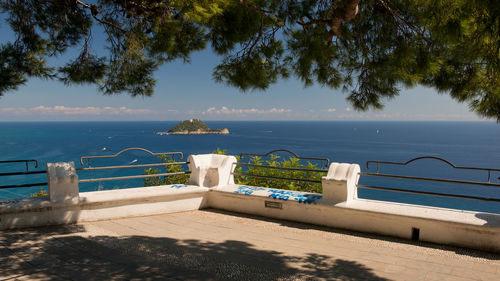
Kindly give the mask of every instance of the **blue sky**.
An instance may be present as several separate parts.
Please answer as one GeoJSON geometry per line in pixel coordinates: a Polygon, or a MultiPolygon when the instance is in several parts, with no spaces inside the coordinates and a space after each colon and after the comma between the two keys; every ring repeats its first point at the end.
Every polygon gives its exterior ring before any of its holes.
{"type": "MultiPolygon", "coordinates": [[[[385,103],[386,107],[380,111],[357,112],[345,101],[346,93],[317,86],[304,88],[301,82],[292,77],[287,80],[282,80],[265,91],[242,92],[234,88],[212,81],[212,71],[221,59],[209,49],[201,52],[194,53],[190,64],[179,61],[164,65],[156,74],[157,82],[154,96],[133,98],[126,94],[104,96],[98,92],[95,86],[66,86],[60,82],[47,80],[33,79],[16,91],[10,92],[0,98],[0,121],[79,121],[144,120],[180,120],[194,118],[206,120],[468,120],[482,120],[469,111],[467,105],[458,103],[446,95],[440,95],[433,89],[419,87],[407,90],[403,89],[400,96],[385,103]]],[[[5,40],[12,37],[4,24],[0,28],[0,36],[5,40]]],[[[98,45],[102,39],[96,34],[94,45],[98,45]]],[[[62,58],[69,58],[77,55],[73,51],[62,58]]]]}

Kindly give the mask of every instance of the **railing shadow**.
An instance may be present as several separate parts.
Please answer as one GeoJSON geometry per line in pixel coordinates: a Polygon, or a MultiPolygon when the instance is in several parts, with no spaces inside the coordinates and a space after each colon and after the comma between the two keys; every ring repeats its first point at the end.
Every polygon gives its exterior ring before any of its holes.
{"type": "Polygon", "coordinates": [[[87,236],[85,230],[80,226],[58,226],[0,232],[0,260],[2,267],[0,278],[7,278],[91,280],[273,280],[293,280],[298,279],[315,280],[319,278],[327,280],[387,280],[374,274],[371,269],[357,262],[322,255],[310,254],[303,256],[287,256],[280,252],[255,249],[255,246],[243,241],[228,240],[220,242],[211,242],[196,240],[182,240],[163,237],[137,236],[87,236]]]}
{"type": "Polygon", "coordinates": [[[500,215],[491,214],[487,213],[479,213],[475,215],[477,218],[485,220],[487,222],[483,225],[486,226],[491,226],[500,227],[500,215]]]}

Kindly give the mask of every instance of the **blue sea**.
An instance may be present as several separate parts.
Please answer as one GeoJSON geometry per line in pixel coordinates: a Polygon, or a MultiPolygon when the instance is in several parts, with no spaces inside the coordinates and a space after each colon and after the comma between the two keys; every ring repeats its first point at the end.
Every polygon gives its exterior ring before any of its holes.
{"type": "MultiPolygon", "coordinates": [[[[205,122],[212,128],[229,128],[230,135],[156,135],[160,131],[166,131],[177,123],[172,121],[156,122],[0,122],[0,160],[35,159],[39,160],[39,167],[30,164],[30,170],[45,169],[46,162],[74,161],[77,168],[81,168],[80,156],[112,155],[127,147],[140,147],[155,152],[184,152],[184,161],[189,154],[209,153],[218,148],[226,150],[228,154],[253,153],[264,153],[277,149],[287,149],[305,157],[326,157],[332,162],[359,163],[363,172],[376,172],[376,165],[372,165],[367,169],[366,162],[372,160],[402,162],[421,156],[434,156],[444,158],[456,165],[500,169],[500,125],[493,122],[308,122],[285,121],[279,122],[236,121],[226,122],[221,121],[205,122]]],[[[487,212],[500,213],[500,203],[449,198],[365,189],[359,189],[359,197],[381,200],[487,212]]],[[[361,176],[360,184],[452,194],[500,198],[500,187],[494,187],[376,178],[361,176]]],[[[487,181],[488,173],[484,171],[467,171],[454,169],[442,162],[434,160],[421,160],[406,166],[381,165],[379,173],[474,181],[487,181]]],[[[112,159],[97,159],[92,161],[92,166],[123,165],[133,165],[159,162],[157,158],[140,151],[133,151],[112,159]]],[[[142,180],[123,180],[80,184],[80,191],[89,191],[138,187],[142,185],[142,180]]],[[[79,172],[79,179],[143,174],[143,168],[87,172],[79,172]]],[[[39,191],[39,187],[0,189],[0,199],[21,198],[39,191]]],[[[18,184],[47,181],[43,175],[0,177],[0,185],[18,184]]],[[[0,164],[0,173],[25,171],[25,164],[0,164]]],[[[500,172],[491,172],[490,182],[500,183],[500,172]]]]}

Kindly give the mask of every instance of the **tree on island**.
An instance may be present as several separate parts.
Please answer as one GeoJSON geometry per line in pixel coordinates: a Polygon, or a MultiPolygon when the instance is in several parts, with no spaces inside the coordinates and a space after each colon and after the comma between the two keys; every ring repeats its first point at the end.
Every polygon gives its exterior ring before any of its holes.
{"type": "Polygon", "coordinates": [[[202,130],[205,131],[210,131],[210,129],[208,125],[202,121],[198,119],[191,119],[189,120],[185,120],[180,122],[170,129],[168,130],[169,134],[171,132],[192,131],[202,130]]]}
{"type": "Polygon", "coordinates": [[[174,134],[229,134],[229,130],[227,128],[221,129],[211,129],[206,123],[199,119],[191,119],[185,120],[180,122],[166,132],[158,132],[157,134],[163,135],[174,134]]]}
{"type": "Polygon", "coordinates": [[[471,109],[481,116],[500,120],[500,6],[496,0],[472,1],[440,0],[336,0],[315,1],[269,0],[194,0],[177,1],[145,0],[57,0],[49,1],[29,0],[19,1],[0,0],[0,6],[4,18],[15,35],[12,41],[0,45],[0,95],[16,89],[31,77],[58,79],[68,84],[95,83],[104,94],[127,92],[133,96],[153,94],[155,83],[154,72],[163,64],[179,58],[188,62],[191,52],[204,49],[209,45],[219,55],[223,56],[222,63],[215,67],[213,75],[216,81],[223,82],[241,89],[265,89],[282,78],[293,76],[299,79],[307,86],[315,83],[335,89],[340,88],[348,93],[348,99],[356,109],[382,108],[384,100],[397,96],[402,88],[423,85],[451,95],[455,100],[468,103],[471,109]],[[74,48],[81,48],[80,54],[62,66],[50,66],[48,62],[74,48]],[[106,49],[92,50],[92,32],[103,32],[107,38],[106,49]]]}

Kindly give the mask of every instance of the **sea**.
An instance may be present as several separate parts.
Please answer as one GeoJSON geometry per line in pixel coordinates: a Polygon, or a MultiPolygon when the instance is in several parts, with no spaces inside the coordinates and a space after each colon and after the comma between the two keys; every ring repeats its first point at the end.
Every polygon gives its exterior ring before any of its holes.
{"type": "MultiPolygon", "coordinates": [[[[231,155],[246,153],[264,154],[277,149],[289,150],[302,157],[328,158],[330,162],[357,163],[363,172],[466,181],[500,183],[500,172],[490,171],[488,180],[488,171],[456,169],[451,166],[500,169],[500,124],[492,122],[416,122],[340,121],[336,122],[304,121],[212,121],[205,122],[212,128],[229,128],[230,135],[158,135],[157,132],[166,131],[178,122],[172,121],[153,121],[149,122],[0,122],[0,161],[34,159],[38,160],[38,168],[33,161],[28,164],[29,171],[45,170],[46,163],[74,161],[76,168],[88,167],[88,163],[80,164],[82,156],[100,156],[113,155],[124,149],[132,147],[143,148],[155,153],[172,152],[183,152],[183,161],[191,154],[210,153],[219,148],[231,155]],[[415,158],[429,156],[446,159],[449,163],[433,159],[424,159],[412,162],[407,165],[367,165],[367,161],[383,161],[403,163],[415,158]]],[[[500,202],[424,195],[359,188],[358,197],[369,199],[493,213],[500,213],[500,202]]],[[[361,176],[358,184],[448,194],[500,199],[500,186],[470,185],[416,180],[361,176]]],[[[160,162],[158,158],[138,149],[121,154],[117,157],[92,159],[90,165],[94,167],[116,165],[135,165],[160,162]]],[[[106,181],[80,184],[80,192],[140,187],[144,185],[139,178],[130,180],[106,181]]],[[[79,179],[128,176],[144,174],[144,168],[78,172],[79,179]]],[[[14,176],[0,176],[0,186],[41,182],[47,181],[45,174],[14,176]]],[[[41,187],[0,188],[0,200],[27,197],[39,191],[41,187]]],[[[26,163],[0,163],[0,174],[26,171],[26,163]]],[[[283,158],[288,158],[287,153],[278,153],[283,158]]]]}

